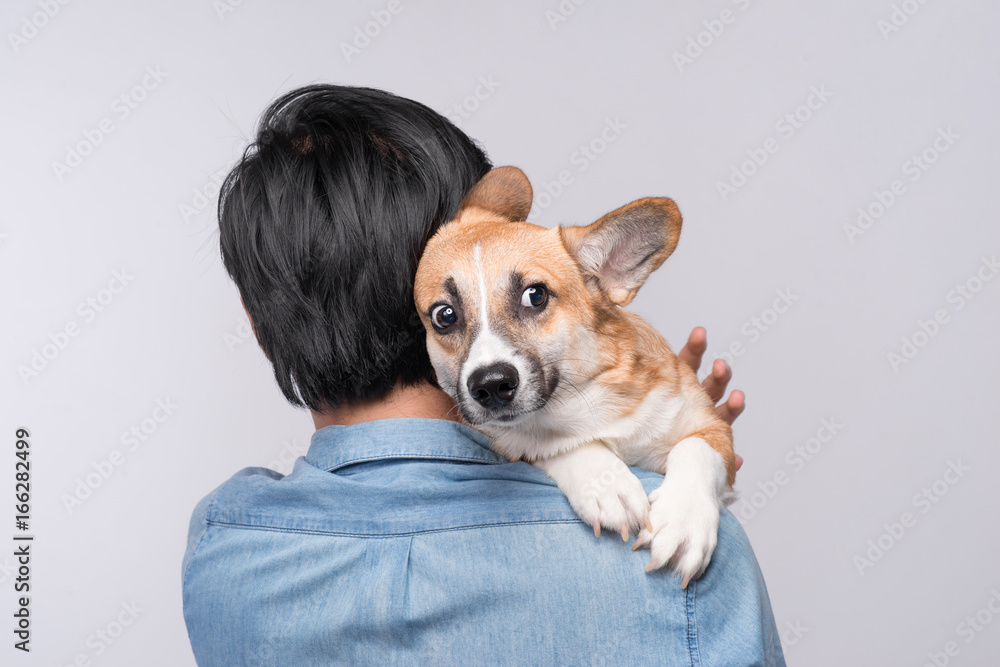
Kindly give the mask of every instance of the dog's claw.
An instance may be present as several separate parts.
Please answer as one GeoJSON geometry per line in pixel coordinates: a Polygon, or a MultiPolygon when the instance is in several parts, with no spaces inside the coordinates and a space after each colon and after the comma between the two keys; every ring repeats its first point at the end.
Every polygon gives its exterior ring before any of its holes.
{"type": "Polygon", "coordinates": [[[596,518],[593,522],[593,529],[595,537],[600,537],[601,529],[600,522],[596,518]]]}
{"type": "Polygon", "coordinates": [[[689,582],[691,577],[690,576],[686,576],[683,580],[681,586],[682,590],[687,588],[689,582]]]}
{"type": "Polygon", "coordinates": [[[651,536],[650,532],[644,529],[639,532],[633,545],[632,550],[634,551],[644,546],[648,543],[651,536]]]}
{"type": "Polygon", "coordinates": [[[624,542],[627,542],[629,538],[629,534],[627,525],[622,525],[621,530],[621,535],[624,542]]]}
{"type": "Polygon", "coordinates": [[[654,531],[653,527],[651,522],[647,516],[645,520],[645,527],[646,529],[649,533],[653,533],[654,531]]]}

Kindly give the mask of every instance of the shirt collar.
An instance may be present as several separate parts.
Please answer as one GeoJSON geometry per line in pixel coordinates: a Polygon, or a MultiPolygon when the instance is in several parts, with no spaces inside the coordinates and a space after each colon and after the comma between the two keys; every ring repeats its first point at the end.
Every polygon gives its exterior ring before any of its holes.
{"type": "Polygon", "coordinates": [[[470,463],[499,464],[508,462],[489,448],[489,438],[465,425],[448,420],[412,418],[397,418],[369,421],[347,426],[333,425],[317,430],[312,437],[306,461],[315,467],[332,472],[351,464],[388,459],[431,459],[470,463]]]}

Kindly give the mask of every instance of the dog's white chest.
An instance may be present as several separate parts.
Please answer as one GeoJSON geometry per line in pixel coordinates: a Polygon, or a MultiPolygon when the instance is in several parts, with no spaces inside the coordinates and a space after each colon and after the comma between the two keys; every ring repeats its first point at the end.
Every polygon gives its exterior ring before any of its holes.
{"type": "Polygon", "coordinates": [[[652,391],[630,410],[615,401],[599,386],[568,392],[565,400],[553,401],[542,411],[512,428],[504,428],[494,436],[496,447],[509,457],[537,460],[574,449],[586,443],[600,441],[628,465],[636,465],[663,473],[668,450],[676,441],[669,440],[682,416],[684,397],[661,390],[652,391]]]}

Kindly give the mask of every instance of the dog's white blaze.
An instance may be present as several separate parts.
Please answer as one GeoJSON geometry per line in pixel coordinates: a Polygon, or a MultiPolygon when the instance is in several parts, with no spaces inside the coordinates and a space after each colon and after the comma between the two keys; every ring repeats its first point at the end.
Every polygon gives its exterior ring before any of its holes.
{"type": "Polygon", "coordinates": [[[501,338],[488,329],[482,329],[478,334],[475,341],[472,345],[468,356],[461,372],[461,386],[466,387],[468,379],[472,372],[479,368],[500,362],[506,362],[512,364],[517,370],[520,377],[525,377],[525,371],[515,354],[515,350],[501,338]]]}
{"type": "Polygon", "coordinates": [[[483,333],[489,331],[488,312],[488,298],[485,277],[485,272],[482,263],[482,254],[481,245],[477,243],[474,247],[473,254],[473,258],[476,272],[479,291],[479,309],[481,329],[483,333]]]}
{"type": "Polygon", "coordinates": [[[528,377],[527,369],[513,347],[491,330],[489,319],[489,299],[484,268],[483,266],[481,245],[475,244],[473,251],[473,257],[476,273],[479,295],[478,309],[480,328],[475,340],[470,348],[468,356],[460,372],[460,387],[467,387],[468,377],[477,369],[497,362],[507,362],[514,366],[521,378],[528,377]]]}

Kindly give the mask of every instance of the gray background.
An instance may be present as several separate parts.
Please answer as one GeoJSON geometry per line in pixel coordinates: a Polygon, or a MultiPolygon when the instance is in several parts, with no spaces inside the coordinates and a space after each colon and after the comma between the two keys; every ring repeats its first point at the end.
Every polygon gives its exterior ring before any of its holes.
{"type": "Polygon", "coordinates": [[[813,665],[939,664],[990,665],[1000,650],[1000,587],[996,517],[1000,504],[995,414],[999,283],[983,260],[998,256],[998,6],[985,1],[796,3],[791,1],[462,3],[398,1],[398,13],[349,59],[343,50],[388,2],[79,2],[4,2],[2,175],[4,211],[0,219],[2,465],[3,542],[11,545],[14,428],[32,430],[33,652],[29,657],[11,649],[13,557],[0,555],[0,611],[4,664],[67,665],[81,655],[96,665],[192,664],[180,607],[180,565],[190,513],[197,500],[245,465],[265,465],[287,472],[309,443],[311,420],[284,403],[217,257],[214,207],[218,178],[242,151],[260,112],[278,93],[314,81],[383,87],[446,113],[486,147],[495,163],[521,165],[542,194],[562,174],[567,184],[533,213],[538,224],[583,224],[640,195],[672,195],[686,218],[679,250],[649,281],[633,305],[678,348],[694,325],[705,325],[715,354],[741,343],[733,387],[747,391],[749,409],[736,425],[741,515],[767,580],[790,664],[813,665]],[[765,145],[778,149],[736,191],[722,197],[719,186],[765,145]],[[859,236],[844,230],[898,181],[893,203],[859,236]],[[103,119],[110,129],[70,173],[55,173],[70,147],[90,141],[103,119]],[[99,649],[98,630],[113,632],[123,603],[142,610],[111,644],[99,649]],[[903,354],[904,338],[922,345],[895,369],[888,354],[903,354]],[[918,334],[940,308],[947,319],[931,336],[918,334]],[[66,506],[88,476],[97,485],[83,501],[66,506]],[[784,313],[769,312],[780,289],[794,300],[784,313]],[[804,120],[790,137],[782,118],[797,111],[804,120]],[[147,433],[133,448],[122,433],[145,426],[147,433]],[[50,355],[36,375],[26,374],[35,353],[50,355]],[[708,45],[677,66],[691,39],[708,45]],[[934,163],[913,180],[914,154],[934,163]],[[158,424],[157,400],[177,406],[158,424]],[[129,284],[107,291],[116,270],[129,284]],[[824,419],[843,425],[820,433],[824,419]]]}

